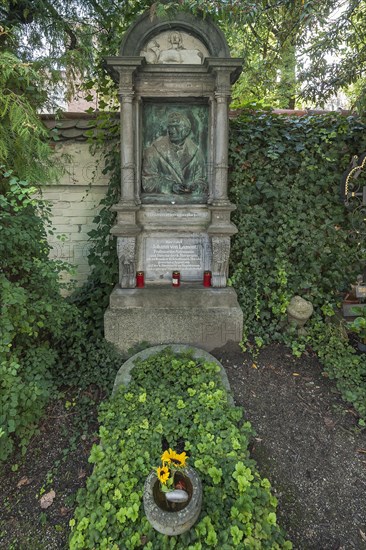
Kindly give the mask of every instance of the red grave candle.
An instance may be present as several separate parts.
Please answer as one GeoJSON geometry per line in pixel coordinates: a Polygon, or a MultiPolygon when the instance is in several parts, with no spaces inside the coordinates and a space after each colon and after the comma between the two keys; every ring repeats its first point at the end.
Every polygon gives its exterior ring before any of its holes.
{"type": "Polygon", "coordinates": [[[136,287],[139,288],[143,288],[144,286],[144,272],[142,271],[138,271],[136,274],[136,287]]]}
{"type": "Polygon", "coordinates": [[[211,271],[204,271],[203,284],[204,287],[210,287],[211,285],[211,271]]]}
{"type": "Polygon", "coordinates": [[[179,287],[180,285],[180,272],[178,271],[173,271],[172,276],[172,286],[175,287],[179,287]]]}

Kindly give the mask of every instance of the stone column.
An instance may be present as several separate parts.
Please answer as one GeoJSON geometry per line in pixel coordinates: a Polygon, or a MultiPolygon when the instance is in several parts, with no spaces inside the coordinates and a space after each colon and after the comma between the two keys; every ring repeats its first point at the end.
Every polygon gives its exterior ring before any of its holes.
{"type": "Polygon", "coordinates": [[[228,108],[231,88],[230,78],[233,68],[231,60],[223,60],[213,59],[208,61],[209,68],[215,78],[215,88],[213,110],[214,129],[213,156],[214,164],[212,192],[209,203],[209,209],[211,213],[211,222],[207,230],[208,234],[211,238],[212,250],[212,287],[223,288],[227,285],[228,267],[230,249],[230,236],[236,233],[238,229],[230,222],[230,215],[235,206],[231,204],[228,198],[228,158],[229,124],[228,108]]]}
{"type": "Polygon", "coordinates": [[[230,73],[227,68],[220,68],[216,67],[215,70],[216,89],[214,94],[216,106],[215,113],[215,131],[214,154],[214,179],[212,204],[222,205],[228,203],[227,191],[228,185],[228,139],[229,131],[228,106],[230,98],[230,73]]]}
{"type": "Polygon", "coordinates": [[[135,204],[134,196],[135,180],[135,153],[134,149],[135,141],[134,106],[133,75],[132,71],[120,70],[120,84],[119,93],[121,108],[120,116],[121,122],[121,202],[125,204],[135,204]]]}
{"type": "Polygon", "coordinates": [[[228,97],[222,93],[215,93],[216,105],[215,152],[214,182],[213,193],[213,204],[227,202],[227,188],[228,166],[228,97]]]}
{"type": "Polygon", "coordinates": [[[134,113],[135,135],[135,175],[135,186],[134,190],[135,198],[135,204],[141,205],[141,170],[137,169],[141,166],[142,146],[142,139],[140,129],[140,124],[142,113],[142,99],[140,95],[136,95],[134,102],[134,113]]]}

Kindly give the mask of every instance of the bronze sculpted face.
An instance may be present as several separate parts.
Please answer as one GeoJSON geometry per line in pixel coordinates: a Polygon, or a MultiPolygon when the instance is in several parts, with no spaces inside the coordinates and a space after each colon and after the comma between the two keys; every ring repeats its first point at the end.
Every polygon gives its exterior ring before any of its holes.
{"type": "Polygon", "coordinates": [[[186,138],[191,132],[191,124],[189,120],[186,116],[179,113],[172,113],[169,115],[167,127],[169,137],[171,142],[175,144],[183,144],[186,138]]]}
{"type": "Polygon", "coordinates": [[[166,134],[156,139],[144,150],[142,166],[142,189],[144,193],[156,195],[183,195],[189,200],[197,201],[204,200],[207,194],[207,181],[205,160],[201,149],[192,135],[192,124],[188,116],[184,112],[174,111],[168,114],[166,126],[166,134]]]}

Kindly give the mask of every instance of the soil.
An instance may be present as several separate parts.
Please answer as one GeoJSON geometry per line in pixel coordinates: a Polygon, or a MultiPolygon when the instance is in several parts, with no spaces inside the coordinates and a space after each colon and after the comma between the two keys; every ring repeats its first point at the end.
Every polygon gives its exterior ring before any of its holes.
{"type": "Polygon", "coordinates": [[[211,353],[221,361],[227,372],[236,404],[244,408],[246,417],[251,423],[256,432],[251,445],[251,455],[257,462],[260,473],[271,481],[274,492],[279,502],[278,521],[287,532],[296,549],[317,550],[346,550],[366,548],[366,431],[359,428],[357,415],[353,409],[342,401],[334,383],[322,374],[322,368],[315,355],[307,353],[297,360],[281,345],[272,345],[264,349],[253,364],[252,356],[243,353],[237,344],[232,343],[211,353]]]}
{"type": "MultiPolygon", "coordinates": [[[[322,369],[315,355],[307,354],[296,360],[282,345],[272,345],[264,348],[254,362],[251,356],[242,352],[238,344],[231,343],[211,353],[221,361],[227,372],[236,404],[242,406],[256,433],[251,443],[251,452],[261,474],[271,481],[274,493],[278,499],[278,521],[287,532],[297,550],[337,550],[366,549],[366,430],[359,427],[357,413],[342,401],[333,381],[322,375],[322,369]]],[[[92,387],[87,393],[69,389],[49,406],[40,425],[40,433],[32,440],[25,458],[15,454],[0,470],[0,548],[8,550],[56,550],[66,548],[69,531],[68,523],[73,514],[77,489],[84,486],[91,469],[88,458],[92,444],[96,441],[97,417],[97,404],[107,396],[92,387]],[[48,508],[41,508],[41,499],[48,494],[52,502],[48,508]],[[85,402],[89,404],[85,415],[85,402]]]]}

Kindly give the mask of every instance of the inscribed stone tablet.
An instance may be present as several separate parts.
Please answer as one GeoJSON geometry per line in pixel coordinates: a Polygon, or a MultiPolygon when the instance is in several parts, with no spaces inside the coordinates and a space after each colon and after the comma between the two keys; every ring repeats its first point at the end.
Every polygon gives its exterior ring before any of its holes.
{"type": "Polygon", "coordinates": [[[146,280],[158,282],[164,280],[171,280],[172,272],[176,270],[180,271],[182,281],[192,282],[193,281],[202,281],[204,271],[210,269],[211,261],[211,249],[209,239],[207,235],[190,235],[189,237],[169,238],[146,237],[144,244],[144,268],[146,280]]]}

